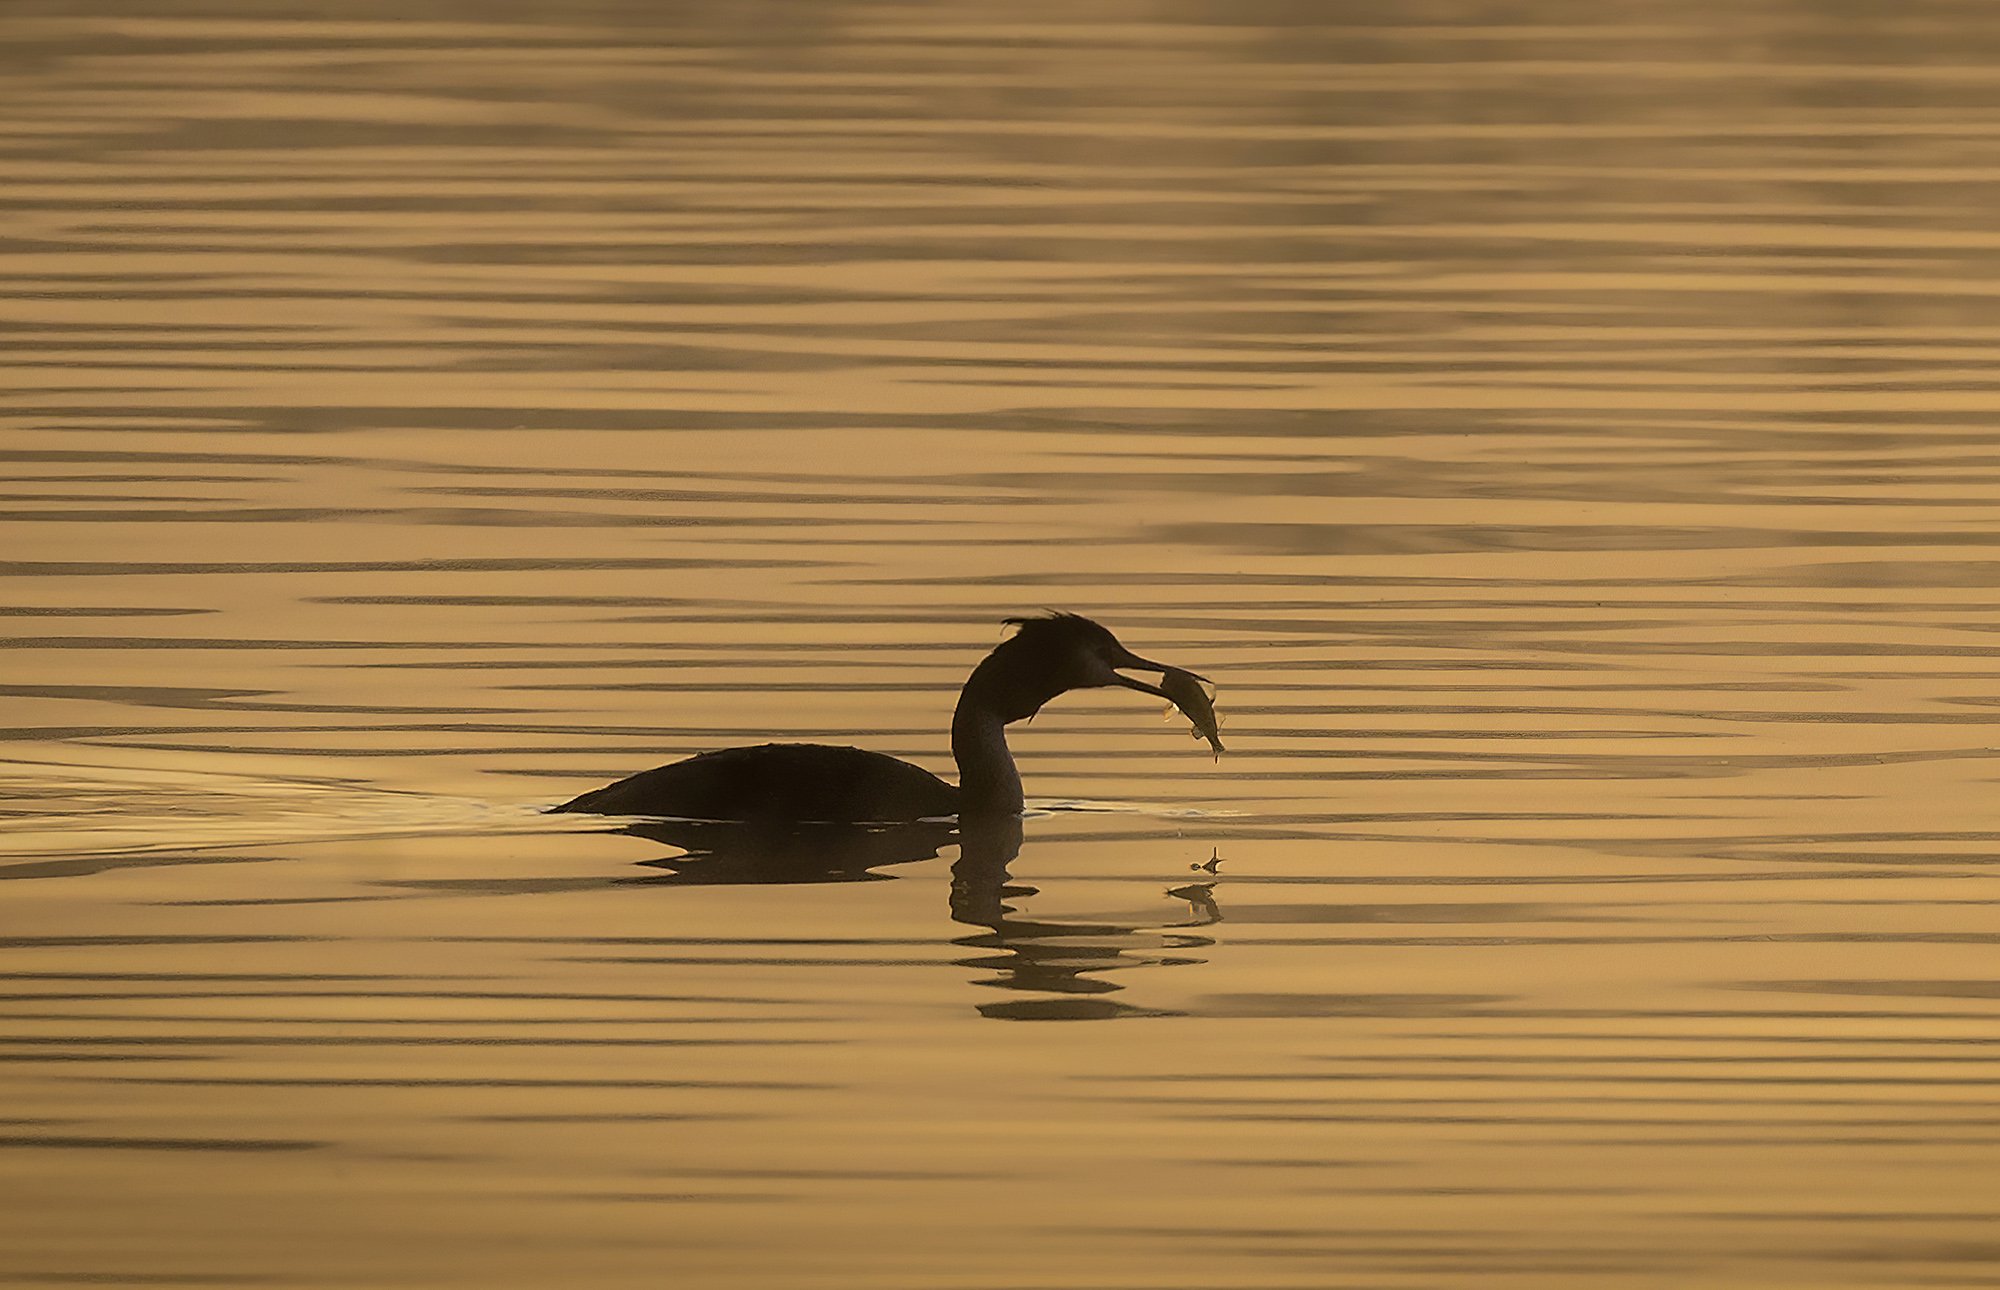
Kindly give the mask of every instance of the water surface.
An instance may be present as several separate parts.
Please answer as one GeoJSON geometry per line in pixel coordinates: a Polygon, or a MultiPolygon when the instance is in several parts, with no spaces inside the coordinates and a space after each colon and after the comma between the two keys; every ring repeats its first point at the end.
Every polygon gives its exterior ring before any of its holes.
{"type": "Polygon", "coordinates": [[[1998,28],[1958,4],[1431,2],[1368,11],[1314,3],[339,5],[104,2],[13,6],[0,22],[0,362],[0,735],[0,1168],[6,1284],[1059,1288],[1972,1286],[2000,1282],[1994,868],[2000,605],[1998,28]],[[791,876],[669,864],[677,849],[536,810],[605,780],[700,749],[772,738],[856,742],[943,770],[953,693],[1008,616],[1048,606],[1100,617],[1137,650],[1217,677],[1231,753],[1220,762],[1129,692],[1069,695],[1015,737],[1035,811],[1021,835],[791,876]]]}

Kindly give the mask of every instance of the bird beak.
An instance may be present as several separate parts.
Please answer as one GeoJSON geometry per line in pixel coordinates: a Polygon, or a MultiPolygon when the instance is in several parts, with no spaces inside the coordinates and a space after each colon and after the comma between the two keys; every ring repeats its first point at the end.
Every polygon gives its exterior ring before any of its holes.
{"type": "Polygon", "coordinates": [[[1224,748],[1219,735],[1219,722],[1213,708],[1213,687],[1206,677],[1182,669],[1168,667],[1132,654],[1122,648],[1110,659],[1112,683],[1163,698],[1168,702],[1170,712],[1177,709],[1190,720],[1197,735],[1206,740],[1219,758],[1224,748]],[[1122,670],[1152,671],[1162,674],[1162,683],[1157,685],[1121,675],[1122,670]]]}
{"type": "Polygon", "coordinates": [[[1144,659],[1128,651],[1123,651],[1121,655],[1111,660],[1111,666],[1114,670],[1115,684],[1153,695],[1172,702],[1171,696],[1160,686],[1115,673],[1131,670],[1146,671],[1163,674],[1170,670],[1167,666],[1144,659]]]}

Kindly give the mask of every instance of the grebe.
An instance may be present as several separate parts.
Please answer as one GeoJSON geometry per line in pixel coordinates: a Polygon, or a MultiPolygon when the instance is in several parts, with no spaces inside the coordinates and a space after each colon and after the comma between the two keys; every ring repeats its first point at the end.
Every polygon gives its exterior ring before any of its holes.
{"type": "Polygon", "coordinates": [[[912,763],[855,748],[812,744],[769,744],[710,752],[637,774],[553,807],[553,811],[731,821],[894,822],[951,816],[986,817],[1019,813],[1024,804],[1020,778],[1005,739],[1005,725],[1034,716],[1049,700],[1074,689],[1120,686],[1164,698],[1186,709],[1187,672],[1137,657],[1100,624],[1075,614],[1058,613],[1043,617],[1006,619],[1019,630],[991,651],[972,672],[960,694],[951,727],[951,746],[961,782],[955,787],[912,763]],[[1181,683],[1163,687],[1120,674],[1122,670],[1150,671],[1181,683]]]}

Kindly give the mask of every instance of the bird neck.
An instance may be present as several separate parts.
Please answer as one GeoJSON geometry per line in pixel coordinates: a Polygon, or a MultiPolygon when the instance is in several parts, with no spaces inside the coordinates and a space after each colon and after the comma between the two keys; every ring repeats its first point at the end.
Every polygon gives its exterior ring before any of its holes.
{"type": "Polygon", "coordinates": [[[968,684],[955,710],[951,732],[952,750],[959,774],[960,816],[1016,814],[1025,805],[1020,778],[1005,737],[1005,721],[997,710],[983,701],[974,686],[968,684]]]}

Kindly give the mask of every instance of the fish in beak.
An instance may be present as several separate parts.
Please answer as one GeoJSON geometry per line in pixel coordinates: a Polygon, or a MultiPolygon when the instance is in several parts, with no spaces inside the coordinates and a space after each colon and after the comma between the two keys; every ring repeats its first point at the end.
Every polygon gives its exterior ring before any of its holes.
{"type": "Polygon", "coordinates": [[[1163,698],[1190,720],[1198,737],[1205,739],[1217,757],[1225,750],[1219,736],[1219,722],[1207,679],[1193,672],[1146,660],[1122,648],[1110,661],[1116,677],[1116,684],[1163,698]],[[1162,679],[1159,686],[1121,674],[1125,671],[1146,671],[1159,673],[1162,679]]]}

